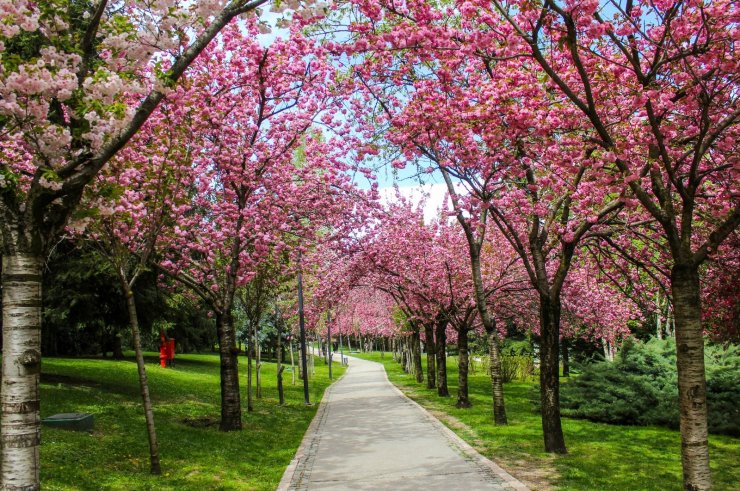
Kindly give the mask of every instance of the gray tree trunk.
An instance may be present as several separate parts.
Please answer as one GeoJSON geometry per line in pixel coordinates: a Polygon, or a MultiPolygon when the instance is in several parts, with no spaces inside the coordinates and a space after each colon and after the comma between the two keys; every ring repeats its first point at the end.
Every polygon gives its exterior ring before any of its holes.
{"type": "Polygon", "coordinates": [[[284,368],[282,364],[283,353],[282,352],[282,333],[280,320],[276,320],[277,340],[276,352],[277,374],[277,386],[279,398],[279,405],[284,405],[285,401],[283,383],[283,372],[284,368]]]}
{"type": "Polygon", "coordinates": [[[458,335],[458,349],[459,353],[458,360],[458,397],[456,407],[461,408],[470,408],[472,405],[469,399],[468,382],[469,359],[468,346],[468,333],[467,329],[461,328],[458,335]]]}
{"type": "Polygon", "coordinates": [[[219,341],[221,404],[221,412],[220,431],[234,431],[242,429],[240,396],[237,359],[236,338],[231,312],[217,313],[217,328],[219,341]]]}
{"type": "Polygon", "coordinates": [[[678,380],[684,489],[692,491],[709,490],[711,486],[709,459],[704,351],[704,341],[701,320],[700,287],[698,267],[675,265],[672,270],[671,278],[674,309],[678,380]]]}
{"type": "Polygon", "coordinates": [[[248,412],[252,412],[254,410],[253,405],[253,364],[252,364],[254,344],[251,330],[250,328],[247,338],[247,351],[246,349],[247,357],[247,408],[248,412]]]}
{"type": "Polygon", "coordinates": [[[3,256],[2,274],[3,326],[2,386],[0,398],[2,419],[0,425],[2,448],[2,484],[4,489],[39,490],[40,401],[39,396],[39,381],[41,366],[40,337],[41,330],[42,274],[43,257],[19,253],[3,256]]]}
{"type": "Polygon", "coordinates": [[[655,297],[656,315],[656,336],[659,340],[663,339],[662,313],[663,310],[661,304],[660,298],[660,294],[661,293],[657,292],[655,297]]]}
{"type": "Polygon", "coordinates": [[[447,382],[446,347],[447,341],[446,333],[447,321],[438,321],[435,328],[436,332],[436,347],[435,345],[437,362],[437,386],[438,396],[446,397],[450,396],[447,382]]]}
{"type": "MultiPolygon", "coordinates": [[[[485,330],[490,335],[496,331],[496,321],[488,307],[481,269],[481,250],[485,233],[485,228],[481,231],[480,235],[476,238],[472,228],[462,212],[456,191],[449,174],[445,169],[441,168],[442,174],[444,178],[456,212],[456,217],[463,229],[467,240],[476,305],[477,309],[485,330]]],[[[493,406],[495,410],[505,408],[503,384],[501,383],[493,392],[492,396],[494,399],[493,406]]],[[[492,377],[492,385],[503,381],[500,357],[491,358],[491,374],[497,373],[497,377],[492,377]]],[[[494,415],[494,423],[499,424],[506,424],[507,420],[504,411],[494,415]]],[[[497,346],[498,341],[493,339],[497,346]]]]}
{"type": "Polygon", "coordinates": [[[436,351],[434,341],[434,324],[428,322],[424,324],[425,330],[425,341],[427,364],[427,389],[436,389],[436,370],[435,361],[436,351]]]}
{"type": "Polygon", "coordinates": [[[143,354],[138,318],[133,291],[128,286],[125,279],[121,277],[121,282],[126,298],[130,324],[134,347],[141,394],[143,405],[149,445],[150,455],[150,470],[151,474],[157,475],[161,474],[161,469],[158,448],[158,444],[152,406],[143,354]]]}
{"type": "Polygon", "coordinates": [[[613,344],[602,337],[602,343],[605,359],[610,362],[614,362],[616,350],[613,344]]]}
{"type": "Polygon", "coordinates": [[[295,365],[293,348],[292,339],[290,342],[290,355],[291,359],[292,379],[292,385],[296,385],[296,376],[295,365]]]}
{"type": "Polygon", "coordinates": [[[493,397],[493,408],[494,424],[499,425],[507,425],[507,418],[505,408],[503,404],[504,397],[503,394],[503,374],[501,368],[502,365],[500,347],[498,340],[498,334],[494,331],[487,333],[487,339],[490,359],[489,368],[493,397]]]}
{"type": "Polygon", "coordinates": [[[262,395],[261,390],[261,344],[259,340],[259,328],[258,323],[255,323],[254,329],[255,345],[255,394],[256,398],[261,399],[262,395]]]}
{"type": "Polygon", "coordinates": [[[411,348],[413,368],[414,375],[417,382],[420,383],[424,381],[423,367],[422,363],[421,350],[421,345],[420,334],[418,328],[413,331],[411,338],[411,348]]]}
{"type": "Polygon", "coordinates": [[[410,369],[409,362],[410,357],[407,355],[409,354],[407,337],[404,338],[402,342],[401,353],[401,362],[403,369],[405,373],[410,373],[410,369]]]}
{"type": "Polygon", "coordinates": [[[559,397],[559,356],[560,298],[552,301],[548,295],[540,294],[540,330],[541,334],[540,353],[541,418],[543,428],[545,451],[561,454],[567,454],[561,423],[559,397]]]}

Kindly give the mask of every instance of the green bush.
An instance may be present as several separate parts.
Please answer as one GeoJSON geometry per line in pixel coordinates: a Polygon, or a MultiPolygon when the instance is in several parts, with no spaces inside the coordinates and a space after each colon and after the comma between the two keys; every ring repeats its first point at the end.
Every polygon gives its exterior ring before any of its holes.
{"type": "MultiPolygon", "coordinates": [[[[671,340],[653,340],[643,343],[630,341],[625,344],[614,362],[597,362],[581,366],[581,374],[561,386],[561,412],[567,416],[615,424],[642,425],[656,425],[677,428],[679,420],[677,382],[675,363],[675,342],[671,340]]],[[[709,432],[740,436],[740,412],[738,406],[740,399],[740,353],[735,345],[724,346],[708,345],[706,349],[706,361],[709,432]]]]}
{"type": "Polygon", "coordinates": [[[533,376],[534,370],[534,365],[532,355],[512,355],[505,354],[501,357],[502,375],[504,384],[517,380],[524,381],[529,379],[533,376]]]}
{"type": "MultiPolygon", "coordinates": [[[[501,358],[501,362],[502,378],[504,383],[509,383],[515,381],[527,381],[534,377],[534,361],[531,354],[525,355],[508,354],[503,352],[501,358]]],[[[490,357],[486,354],[480,358],[480,367],[485,373],[489,373],[490,367],[490,357]]],[[[474,367],[475,365],[474,361],[471,357],[470,372],[475,373],[474,367]]]]}

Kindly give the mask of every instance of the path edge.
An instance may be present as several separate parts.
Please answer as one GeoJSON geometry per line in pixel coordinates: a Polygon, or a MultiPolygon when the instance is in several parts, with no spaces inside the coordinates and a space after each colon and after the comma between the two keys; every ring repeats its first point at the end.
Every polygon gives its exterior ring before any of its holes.
{"type": "Polygon", "coordinates": [[[529,488],[494,462],[484,456],[432,414],[428,410],[405,394],[390,380],[383,364],[379,363],[382,366],[384,375],[387,381],[400,396],[406,399],[422,412],[426,419],[456,445],[468,457],[475,460],[483,466],[488,468],[494,473],[503,479],[513,488],[520,491],[530,491],[529,488]]]}
{"type": "Polygon", "coordinates": [[[305,457],[312,443],[328,404],[328,393],[334,388],[336,384],[346,376],[352,367],[348,366],[344,373],[337,379],[333,381],[331,385],[327,387],[322,395],[318,408],[304,435],[302,440],[292,460],[286,468],[276,491],[289,491],[296,470],[299,464],[305,457]]]}

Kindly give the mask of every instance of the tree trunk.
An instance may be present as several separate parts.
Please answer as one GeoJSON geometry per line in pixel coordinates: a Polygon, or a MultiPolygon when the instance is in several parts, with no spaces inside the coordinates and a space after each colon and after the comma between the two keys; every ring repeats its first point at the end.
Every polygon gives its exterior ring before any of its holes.
{"type": "Polygon", "coordinates": [[[491,330],[487,335],[487,339],[490,359],[489,368],[492,390],[493,409],[494,425],[504,425],[508,424],[504,403],[503,382],[503,375],[500,346],[498,340],[498,334],[495,330],[491,330]]]}
{"type": "Polygon", "coordinates": [[[290,353],[291,359],[292,379],[292,385],[296,385],[296,375],[294,357],[293,347],[292,340],[290,342],[290,353]]]}
{"type": "Polygon", "coordinates": [[[217,313],[217,329],[219,341],[220,366],[221,410],[220,431],[234,431],[242,429],[240,396],[239,387],[236,341],[235,331],[231,312],[217,313]]]}
{"type": "Polygon", "coordinates": [[[469,399],[468,380],[469,363],[468,344],[468,334],[467,329],[459,329],[458,340],[458,349],[459,353],[458,358],[458,397],[456,407],[461,408],[470,408],[472,405],[469,399]]]}
{"type": "Polygon", "coordinates": [[[298,373],[298,378],[299,380],[303,380],[304,376],[304,371],[302,361],[300,355],[301,350],[299,346],[297,346],[297,350],[299,355],[298,357],[299,359],[297,365],[298,373]]]}
{"type": "Polygon", "coordinates": [[[2,468],[2,489],[36,490],[40,488],[39,471],[40,417],[39,380],[41,365],[40,345],[42,296],[42,272],[43,258],[28,254],[3,255],[2,273],[3,337],[1,412],[2,468]]]}
{"type": "Polygon", "coordinates": [[[437,375],[437,386],[438,396],[445,397],[449,397],[449,391],[447,383],[446,347],[447,338],[446,337],[446,333],[447,321],[440,321],[436,323],[436,344],[435,349],[436,353],[437,375]]]}
{"type": "Polygon", "coordinates": [[[113,344],[112,349],[113,347],[112,355],[115,360],[124,360],[124,355],[122,345],[122,337],[120,333],[116,333],[113,337],[113,344]]]}
{"type": "Polygon", "coordinates": [[[682,446],[682,458],[684,489],[692,491],[707,490],[711,488],[709,460],[704,352],[704,342],[701,321],[700,286],[698,268],[690,266],[677,265],[673,266],[671,276],[674,312],[680,413],[680,426],[682,446]]]}
{"type": "Polygon", "coordinates": [[[553,302],[548,295],[540,294],[540,321],[541,327],[540,364],[541,415],[544,438],[545,451],[554,453],[563,454],[567,453],[561,424],[559,398],[559,356],[560,298],[556,298],[553,302]]]}
{"type": "MultiPolygon", "coordinates": [[[[466,229],[466,235],[468,239],[471,267],[477,310],[489,339],[489,352],[491,342],[494,342],[494,350],[490,359],[491,382],[493,387],[493,396],[494,420],[496,424],[507,424],[505,408],[502,370],[496,328],[496,321],[487,305],[487,299],[484,292],[480,258],[481,243],[475,244],[469,229],[466,229]]],[[[458,214],[458,221],[463,218],[458,214]]]]}
{"type": "Polygon", "coordinates": [[[413,349],[411,340],[411,336],[407,337],[405,342],[406,344],[406,350],[407,370],[406,368],[407,373],[414,375],[413,354],[413,349]]]}
{"type": "Polygon", "coordinates": [[[259,328],[258,323],[255,323],[254,329],[255,345],[255,394],[256,398],[261,399],[262,396],[261,391],[261,344],[259,338],[259,328]]]}
{"type": "Polygon", "coordinates": [[[406,343],[406,362],[407,366],[406,368],[406,372],[413,375],[414,374],[413,359],[412,347],[411,343],[410,338],[407,338],[406,343]]]}
{"type": "Polygon", "coordinates": [[[562,367],[563,365],[562,373],[563,377],[569,377],[569,370],[570,366],[569,361],[569,344],[567,339],[563,338],[561,342],[562,360],[562,367]]]}
{"type": "Polygon", "coordinates": [[[411,338],[411,347],[413,359],[413,369],[416,380],[419,383],[423,382],[424,380],[421,352],[421,345],[420,334],[418,328],[413,331],[411,338]]]}
{"type": "Polygon", "coordinates": [[[282,333],[280,320],[276,321],[277,338],[276,343],[276,353],[277,375],[277,386],[279,398],[279,405],[284,405],[285,401],[283,383],[283,372],[284,368],[282,364],[283,353],[282,352],[282,333]]]}
{"type": "Polygon", "coordinates": [[[615,349],[612,343],[602,337],[602,343],[605,359],[610,362],[614,362],[615,356],[615,349]]]}
{"type": "Polygon", "coordinates": [[[132,333],[133,343],[135,354],[146,425],[149,444],[150,456],[150,470],[151,474],[157,475],[161,474],[161,470],[158,449],[158,445],[153,413],[153,409],[149,389],[143,354],[137,313],[133,291],[129,287],[125,279],[121,278],[122,285],[126,299],[130,325],[132,333]]]}
{"type": "Polygon", "coordinates": [[[247,338],[247,350],[246,348],[247,359],[247,411],[252,413],[253,409],[253,368],[252,364],[253,354],[253,348],[254,346],[252,333],[250,328],[247,338]]]}
{"type": "Polygon", "coordinates": [[[436,352],[434,342],[434,325],[431,323],[425,323],[425,341],[427,364],[427,389],[434,389],[436,386],[436,373],[435,358],[436,352]]]}
{"type": "Polygon", "coordinates": [[[655,297],[656,317],[656,335],[657,339],[662,340],[663,338],[662,315],[663,311],[661,304],[660,298],[660,294],[661,293],[657,292],[655,297]]]}

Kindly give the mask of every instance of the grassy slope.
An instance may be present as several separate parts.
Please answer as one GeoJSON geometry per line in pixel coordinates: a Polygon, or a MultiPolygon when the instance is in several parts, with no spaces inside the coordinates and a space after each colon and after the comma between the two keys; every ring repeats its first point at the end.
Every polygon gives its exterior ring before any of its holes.
{"type": "MultiPolygon", "coordinates": [[[[505,399],[509,425],[505,427],[495,427],[492,422],[490,378],[480,370],[470,377],[470,396],[474,406],[469,409],[455,409],[457,385],[457,367],[454,359],[448,360],[448,381],[452,398],[438,398],[435,391],[428,390],[403,371],[387,352],[382,359],[378,353],[355,355],[384,363],[389,379],[413,399],[429,410],[484,455],[495,461],[514,475],[537,489],[590,490],[649,490],[664,491],[681,489],[680,438],[678,431],[656,427],[617,426],[567,418],[562,418],[569,455],[557,457],[543,453],[540,415],[533,413],[531,401],[532,383],[517,382],[505,385],[505,399]]],[[[715,490],[737,489],[740,478],[740,440],[729,437],[711,435],[710,440],[710,452],[715,490]]]]}
{"type": "MultiPolygon", "coordinates": [[[[148,446],[134,360],[116,361],[81,359],[44,358],[41,385],[42,417],[62,412],[89,412],[95,414],[95,430],[91,435],[44,427],[42,434],[42,483],[47,490],[274,490],[293,456],[316,410],[316,405],[304,407],[301,380],[291,386],[291,373],[284,372],[286,403],[284,407],[277,406],[276,372],[274,364],[264,363],[262,371],[263,398],[255,401],[255,412],[246,413],[246,394],[242,389],[244,431],[223,434],[216,428],[220,412],[218,355],[178,355],[176,368],[161,369],[153,356],[147,359],[147,371],[154,403],[163,475],[157,478],[148,474],[148,446]]],[[[311,380],[311,401],[317,404],[329,383],[327,367],[317,359],[316,374],[311,380]]],[[[240,366],[241,386],[246,388],[246,362],[240,366]]],[[[334,378],[338,378],[344,371],[335,363],[334,378]]]]}

